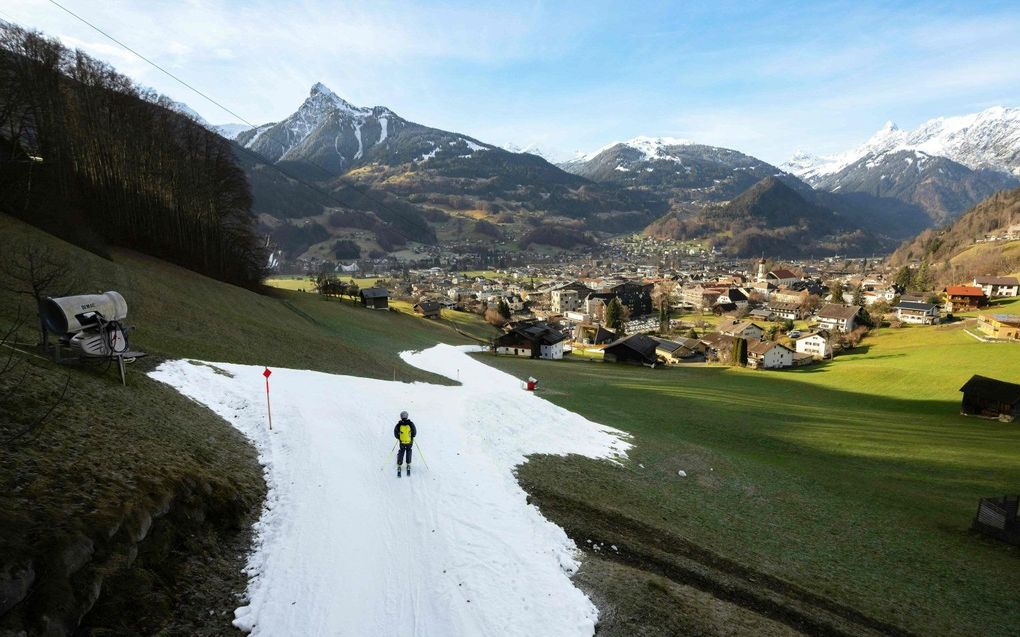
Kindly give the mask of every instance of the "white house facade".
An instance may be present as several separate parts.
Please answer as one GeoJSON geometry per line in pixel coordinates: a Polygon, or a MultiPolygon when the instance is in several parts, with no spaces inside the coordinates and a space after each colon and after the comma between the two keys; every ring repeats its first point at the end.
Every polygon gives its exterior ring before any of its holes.
{"type": "Polygon", "coordinates": [[[832,357],[833,351],[827,334],[823,332],[815,332],[799,338],[795,342],[796,352],[810,355],[816,358],[823,359],[832,357]]]}
{"type": "Polygon", "coordinates": [[[773,342],[763,341],[752,346],[748,351],[748,362],[750,366],[760,369],[777,369],[790,367],[793,365],[794,351],[787,347],[781,344],[773,342]]]}

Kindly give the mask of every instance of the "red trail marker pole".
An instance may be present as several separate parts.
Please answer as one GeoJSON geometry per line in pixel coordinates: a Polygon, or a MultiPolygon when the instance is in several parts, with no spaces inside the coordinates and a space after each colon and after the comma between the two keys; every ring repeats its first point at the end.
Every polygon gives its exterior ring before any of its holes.
{"type": "Polygon", "coordinates": [[[265,368],[263,375],[265,378],[266,387],[267,407],[267,411],[269,423],[269,430],[272,430],[272,422],[270,400],[269,378],[272,373],[268,368],[265,368]]]}

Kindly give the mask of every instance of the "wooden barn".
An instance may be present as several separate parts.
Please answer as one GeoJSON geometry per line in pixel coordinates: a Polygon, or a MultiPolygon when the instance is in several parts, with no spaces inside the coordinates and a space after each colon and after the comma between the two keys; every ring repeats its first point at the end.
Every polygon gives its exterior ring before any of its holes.
{"type": "Polygon", "coordinates": [[[371,309],[380,309],[384,310],[388,309],[388,290],[381,287],[371,287],[360,290],[359,294],[362,305],[371,309]]]}
{"type": "Polygon", "coordinates": [[[988,305],[988,298],[982,288],[977,286],[970,286],[958,285],[945,288],[942,292],[945,307],[948,312],[964,312],[982,308],[988,305]]]}
{"type": "Polygon", "coordinates": [[[440,318],[442,307],[437,301],[421,301],[413,306],[414,311],[426,318],[440,318]]]}
{"type": "Polygon", "coordinates": [[[657,341],[645,335],[638,334],[619,339],[603,348],[604,360],[612,362],[621,362],[641,364],[653,366],[658,362],[658,356],[656,350],[659,345],[657,341]]]}
{"type": "Polygon", "coordinates": [[[961,412],[966,415],[973,415],[998,419],[1011,422],[1020,414],[1020,384],[1006,382],[978,375],[974,375],[960,390],[963,394],[961,412]]]}

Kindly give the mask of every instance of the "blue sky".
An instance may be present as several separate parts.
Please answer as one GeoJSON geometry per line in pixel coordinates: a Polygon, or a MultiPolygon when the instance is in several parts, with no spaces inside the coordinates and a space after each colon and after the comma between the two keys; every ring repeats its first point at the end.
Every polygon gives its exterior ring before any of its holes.
{"type": "MultiPolygon", "coordinates": [[[[275,121],[294,111],[317,80],[357,105],[385,105],[409,120],[464,133],[494,144],[536,145],[556,160],[637,135],[682,137],[733,148],[779,164],[799,148],[824,155],[862,143],[888,119],[907,129],[935,116],[965,114],[995,105],[1020,106],[1020,2],[602,2],[385,2],[148,0],[59,1],[206,92],[251,122],[275,121]]],[[[41,30],[107,61],[131,77],[193,107],[214,124],[235,119],[122,50],[45,0],[7,0],[0,8],[0,17],[41,30]]]]}

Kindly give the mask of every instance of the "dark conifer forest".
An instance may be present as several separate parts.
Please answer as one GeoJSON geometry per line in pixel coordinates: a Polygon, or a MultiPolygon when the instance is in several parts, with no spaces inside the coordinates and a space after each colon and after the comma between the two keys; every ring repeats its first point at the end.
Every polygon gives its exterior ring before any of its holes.
{"type": "Polygon", "coordinates": [[[107,65],[41,34],[0,21],[0,209],[102,255],[109,246],[127,247],[161,258],[217,279],[248,287],[258,285],[266,259],[251,213],[252,196],[244,173],[237,163],[229,142],[173,108],[173,102],[133,83],[107,65]]]}

